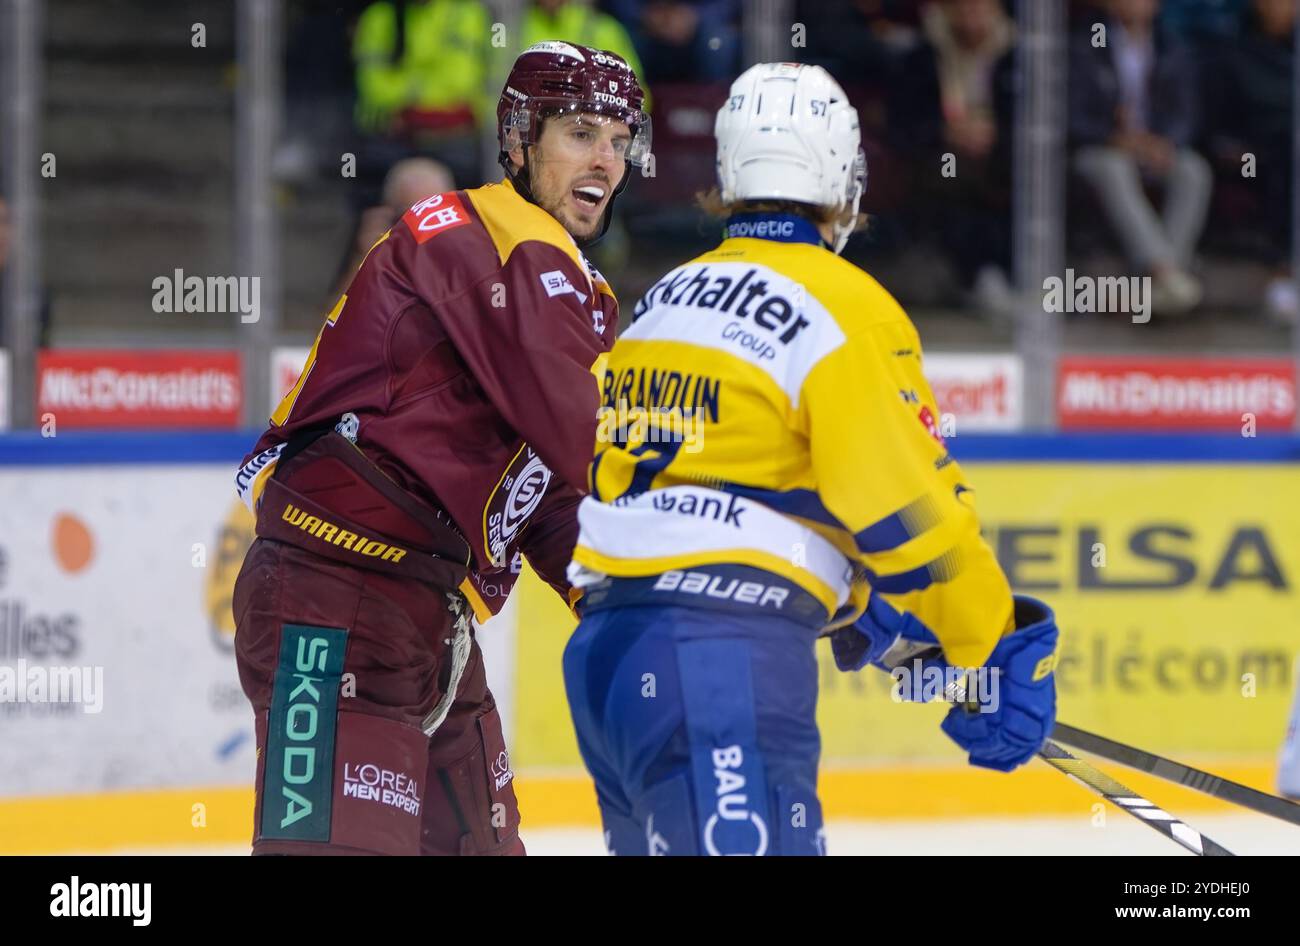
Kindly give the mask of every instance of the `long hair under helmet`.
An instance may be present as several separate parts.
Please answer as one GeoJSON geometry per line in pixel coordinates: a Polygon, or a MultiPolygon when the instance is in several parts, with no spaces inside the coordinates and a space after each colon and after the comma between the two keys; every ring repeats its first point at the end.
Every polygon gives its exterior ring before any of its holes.
{"type": "Polygon", "coordinates": [[[791,201],[826,208],[835,216],[833,251],[839,254],[856,226],[859,201],[866,186],[866,161],[861,146],[858,114],[839,85],[823,67],[794,63],[763,63],[752,66],[734,81],[727,100],[716,116],[717,166],[721,197],[724,203],[772,200],[791,201]]]}
{"type": "Polygon", "coordinates": [[[577,112],[604,115],[627,124],[633,138],[625,154],[626,172],[612,192],[598,234],[585,243],[589,244],[603,236],[610,223],[614,200],[628,184],[631,167],[644,167],[650,153],[651,120],[643,110],[644,94],[632,69],[624,59],[614,53],[560,41],[545,41],[530,46],[518,56],[508,76],[497,106],[498,135],[501,149],[498,159],[515,189],[527,200],[536,203],[529,181],[529,146],[537,144],[545,118],[577,112]],[[523,148],[523,166],[516,171],[508,156],[515,147],[523,148]]]}

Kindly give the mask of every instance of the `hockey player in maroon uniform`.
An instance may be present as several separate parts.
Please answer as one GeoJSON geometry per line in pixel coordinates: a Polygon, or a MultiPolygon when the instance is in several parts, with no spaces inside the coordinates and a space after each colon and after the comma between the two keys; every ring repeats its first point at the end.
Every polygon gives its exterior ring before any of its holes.
{"type": "Polygon", "coordinates": [[[253,853],[522,854],[512,772],[471,622],[495,614],[513,583],[520,553],[559,594],[572,597],[564,575],[577,534],[576,514],[596,436],[596,362],[615,340],[618,303],[578,248],[605,232],[614,199],[649,153],[649,128],[637,79],[619,56],[559,41],[533,45],[516,60],[497,108],[505,182],[428,197],[414,205],[374,247],[323,325],[304,369],[237,475],[237,487],[257,516],[257,534],[235,586],[236,650],[241,683],[256,712],[258,756],[253,853]]]}

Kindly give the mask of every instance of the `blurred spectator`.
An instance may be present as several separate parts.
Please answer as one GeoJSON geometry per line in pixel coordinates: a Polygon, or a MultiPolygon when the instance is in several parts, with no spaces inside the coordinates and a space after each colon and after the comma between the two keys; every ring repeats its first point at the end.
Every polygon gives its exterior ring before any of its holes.
{"type": "Polygon", "coordinates": [[[456,189],[452,174],[444,164],[427,158],[409,158],[398,162],[390,170],[384,180],[381,203],[362,212],[349,255],[342,268],[332,299],[336,298],[345,291],[370,249],[400,218],[405,211],[426,197],[456,189]]]}
{"type": "Polygon", "coordinates": [[[1071,45],[1069,81],[1069,131],[1074,150],[1073,167],[1092,189],[1108,222],[1117,233],[1130,263],[1152,276],[1152,307],[1169,315],[1188,311],[1201,300],[1201,283],[1187,271],[1204,224],[1213,185],[1208,162],[1190,147],[1197,128],[1195,65],[1186,46],[1153,30],[1160,0],[1108,0],[1104,46],[1094,47],[1092,30],[1077,33],[1071,45]],[[1154,184],[1164,189],[1163,213],[1156,212],[1145,188],[1154,184]]]}
{"type": "Polygon", "coordinates": [[[801,61],[824,66],[843,86],[889,82],[899,59],[919,43],[920,0],[797,0],[794,14],[796,21],[806,25],[806,46],[798,57],[801,61]]]}
{"type": "Polygon", "coordinates": [[[1295,322],[1298,308],[1295,284],[1291,277],[1290,258],[1293,174],[1292,151],[1294,36],[1297,0],[1253,0],[1240,35],[1227,45],[1221,56],[1214,61],[1211,79],[1204,84],[1210,119],[1208,147],[1217,165],[1232,183],[1243,182],[1254,197],[1251,225],[1265,237],[1266,262],[1274,268],[1274,276],[1266,291],[1266,311],[1280,321],[1295,322]],[[1254,177],[1244,176],[1246,155],[1253,155],[1254,177]]]}
{"type": "Polygon", "coordinates": [[[1159,14],[1159,28],[1189,41],[1210,43],[1231,38],[1237,34],[1243,15],[1248,5],[1248,0],[1165,0],[1159,14]]]}
{"type": "Polygon", "coordinates": [[[737,24],[741,6],[740,0],[608,0],[608,8],[630,30],[650,82],[703,80],[708,81],[730,80],[739,72],[740,52],[737,24]]]}
{"type": "Polygon", "coordinates": [[[561,40],[612,52],[625,59],[639,78],[645,78],[632,41],[626,29],[612,16],[594,9],[579,0],[531,0],[524,12],[519,47],[510,51],[512,56],[535,43],[547,40],[561,40]]]}
{"type": "Polygon", "coordinates": [[[358,21],[353,42],[357,89],[356,122],[365,139],[358,161],[358,176],[366,175],[372,186],[396,160],[415,155],[434,157],[448,165],[458,181],[477,181],[481,170],[477,118],[484,106],[492,18],[484,4],[475,0],[381,0],[367,7],[358,21]]]}
{"type": "Polygon", "coordinates": [[[1010,176],[1010,124],[1009,90],[1016,27],[999,0],[944,0],[925,9],[922,22],[923,42],[904,59],[891,104],[891,122],[899,149],[915,169],[916,202],[927,229],[934,229],[966,288],[974,288],[976,306],[993,312],[1008,308],[1012,296],[1006,274],[1010,264],[1009,198],[1010,176]]]}

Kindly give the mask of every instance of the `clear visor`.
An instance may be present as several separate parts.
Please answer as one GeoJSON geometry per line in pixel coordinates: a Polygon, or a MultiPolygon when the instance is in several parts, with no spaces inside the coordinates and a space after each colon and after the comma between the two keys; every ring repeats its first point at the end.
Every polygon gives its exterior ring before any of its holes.
{"type": "Polygon", "coordinates": [[[645,165],[651,150],[651,128],[649,116],[643,111],[631,111],[625,107],[608,104],[534,98],[524,103],[515,104],[503,130],[502,148],[508,151],[522,144],[536,144],[540,136],[543,119],[557,120],[559,134],[556,139],[557,145],[575,157],[582,157],[600,149],[609,148],[615,156],[639,168],[645,165]],[[634,132],[626,121],[631,117],[636,127],[634,132]]]}

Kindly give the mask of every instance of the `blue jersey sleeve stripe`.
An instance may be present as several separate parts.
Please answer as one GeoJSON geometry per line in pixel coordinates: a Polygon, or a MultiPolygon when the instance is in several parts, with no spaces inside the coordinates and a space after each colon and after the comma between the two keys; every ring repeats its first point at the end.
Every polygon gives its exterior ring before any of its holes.
{"type": "Polygon", "coordinates": [[[873,589],[888,594],[901,594],[925,589],[935,582],[944,583],[956,577],[961,567],[962,556],[959,549],[953,548],[928,563],[904,572],[881,576],[867,568],[867,578],[873,589]]]}
{"type": "Polygon", "coordinates": [[[854,537],[858,547],[864,553],[881,553],[895,549],[939,524],[942,518],[931,497],[922,496],[892,514],[858,532],[854,537]]]}
{"type": "Polygon", "coordinates": [[[854,538],[858,548],[865,553],[879,553],[891,550],[905,543],[912,537],[909,533],[900,510],[869,526],[855,534],[854,538]]]}
{"type": "Polygon", "coordinates": [[[925,589],[933,583],[934,579],[928,564],[904,572],[883,576],[872,576],[869,580],[873,589],[882,593],[891,594],[901,594],[925,589]]]}

